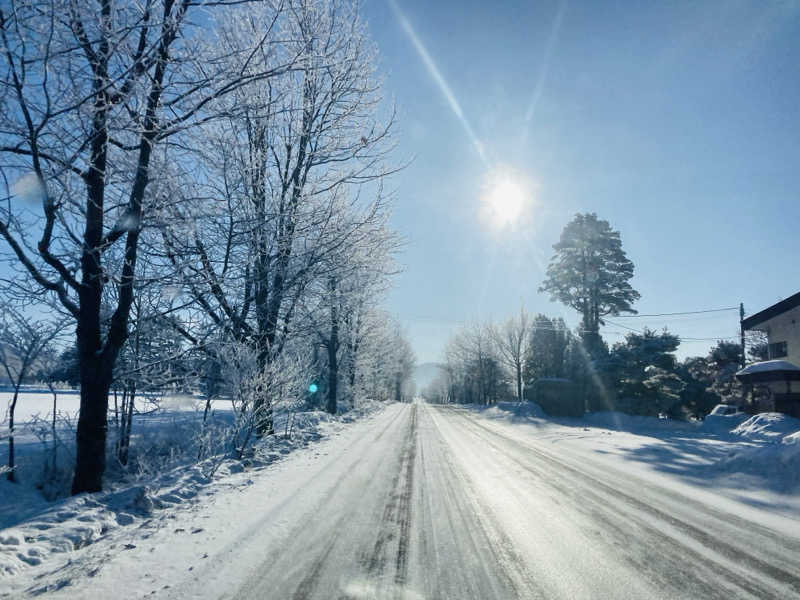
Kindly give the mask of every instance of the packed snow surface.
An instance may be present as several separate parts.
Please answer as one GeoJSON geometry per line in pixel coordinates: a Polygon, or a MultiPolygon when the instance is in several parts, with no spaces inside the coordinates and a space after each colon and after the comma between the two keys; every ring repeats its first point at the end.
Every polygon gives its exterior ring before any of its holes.
{"type": "MultiPolygon", "coordinates": [[[[731,450],[777,445],[733,436],[705,439],[700,428],[605,415],[619,428],[611,429],[583,419],[545,420],[534,406],[461,407],[397,404],[354,424],[336,424],[320,441],[296,450],[269,466],[231,471],[199,490],[194,500],[163,508],[136,509],[138,494],[118,498],[136,520],[130,527],[114,523],[91,544],[69,548],[0,581],[0,589],[10,598],[47,593],[48,598],[111,598],[124,589],[126,598],[604,598],[800,598],[800,527],[793,494],[764,490],[754,483],[727,490],[710,476],[731,450]]],[[[29,549],[51,533],[22,523],[2,533],[6,545],[29,549]]],[[[72,504],[75,514],[66,516],[67,524],[92,511],[72,504]]],[[[800,448],[796,434],[781,446],[800,448]]],[[[57,519],[33,521],[58,529],[57,519]]]]}

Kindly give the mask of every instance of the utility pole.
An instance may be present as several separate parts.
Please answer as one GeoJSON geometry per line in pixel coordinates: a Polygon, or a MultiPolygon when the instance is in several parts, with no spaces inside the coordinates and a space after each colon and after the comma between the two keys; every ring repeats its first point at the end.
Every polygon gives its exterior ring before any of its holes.
{"type": "Polygon", "coordinates": [[[745,333],[743,325],[744,315],[744,310],[743,303],[740,303],[739,311],[740,321],[740,332],[741,354],[741,367],[744,368],[746,359],[745,356],[745,333]]]}

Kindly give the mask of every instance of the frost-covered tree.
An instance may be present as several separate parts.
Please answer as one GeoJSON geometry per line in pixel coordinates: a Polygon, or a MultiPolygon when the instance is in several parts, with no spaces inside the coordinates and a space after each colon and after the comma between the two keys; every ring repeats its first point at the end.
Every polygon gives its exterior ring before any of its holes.
{"type": "Polygon", "coordinates": [[[594,355],[599,343],[599,326],[603,324],[603,317],[623,313],[636,313],[632,306],[641,295],[629,285],[635,267],[623,250],[619,232],[611,228],[610,224],[593,213],[579,213],[564,227],[559,241],[553,246],[555,253],[548,266],[546,276],[538,291],[550,293],[551,300],[558,301],[580,312],[582,316],[582,336],[590,355],[594,355]]]}
{"type": "Polygon", "coordinates": [[[142,230],[158,223],[164,207],[173,201],[158,182],[168,165],[182,165],[185,142],[180,139],[196,125],[216,119],[215,101],[247,84],[286,72],[293,60],[271,62],[268,67],[253,58],[269,52],[275,38],[267,25],[256,42],[233,49],[219,43],[217,32],[238,28],[249,21],[250,7],[234,0],[204,3],[181,0],[102,0],[90,3],[73,0],[17,0],[0,8],[0,167],[5,188],[0,231],[18,270],[26,275],[20,286],[31,292],[45,291],[56,297],[75,322],[81,379],[81,406],[77,432],[77,458],[72,493],[100,491],[105,464],[108,397],[114,366],[127,337],[142,230]],[[116,288],[113,305],[103,305],[107,286],[116,288]],[[117,260],[109,261],[110,249],[121,246],[117,260]]]}
{"type": "Polygon", "coordinates": [[[433,380],[421,391],[421,396],[429,403],[442,404],[450,402],[447,370],[442,369],[437,374],[433,380]]]}
{"type": "Polygon", "coordinates": [[[485,404],[491,404],[509,396],[508,379],[501,366],[500,360],[488,325],[476,324],[471,326],[466,326],[449,339],[446,349],[446,370],[448,374],[450,387],[449,396],[454,402],[485,404]]]}
{"type": "MultiPolygon", "coordinates": [[[[186,205],[175,208],[174,226],[163,230],[169,258],[184,279],[186,290],[203,312],[209,326],[257,347],[262,367],[276,360],[295,337],[313,334],[315,320],[307,320],[308,309],[326,288],[331,298],[340,296],[342,276],[338,273],[344,248],[359,247],[375,223],[383,219],[386,199],[379,181],[393,169],[385,164],[390,149],[393,117],[379,118],[380,84],[375,75],[375,49],[368,37],[356,3],[343,0],[316,2],[286,1],[274,23],[282,38],[280,51],[253,56],[267,67],[291,59],[295,67],[274,80],[252,84],[220,102],[234,112],[227,121],[206,126],[196,141],[197,167],[203,175],[188,170],[173,191],[186,197],[186,205]]],[[[226,31],[219,41],[223,48],[249,44],[241,39],[261,39],[263,23],[226,31]]],[[[255,399],[261,420],[256,433],[264,435],[272,434],[271,390],[263,389],[255,399]]],[[[328,305],[328,337],[337,338],[341,313],[338,301],[328,305]]],[[[338,354],[339,341],[331,338],[329,346],[338,354]]]]}
{"type": "MultiPolygon", "coordinates": [[[[416,359],[410,344],[402,328],[391,316],[379,309],[370,309],[363,316],[364,333],[361,338],[358,362],[355,379],[355,386],[349,390],[352,402],[356,395],[380,401],[394,401],[401,402],[410,401],[415,392],[413,375],[416,359]]],[[[346,382],[349,378],[349,369],[344,369],[339,375],[347,390],[346,382]]],[[[324,372],[328,365],[322,365],[324,372]]],[[[343,367],[347,365],[347,361],[343,361],[343,367]]]]}
{"type": "Polygon", "coordinates": [[[15,413],[22,384],[40,368],[39,362],[45,356],[51,345],[64,328],[64,320],[60,319],[53,321],[29,316],[5,301],[0,312],[0,367],[4,376],[8,379],[12,389],[12,396],[7,408],[8,428],[8,468],[6,475],[9,481],[16,481],[15,462],[15,413]]]}
{"type": "Polygon", "coordinates": [[[505,368],[509,370],[515,383],[517,401],[523,401],[523,368],[526,356],[526,348],[529,337],[532,333],[530,327],[530,317],[522,307],[518,316],[508,318],[500,327],[492,326],[490,332],[493,339],[499,356],[505,368]]]}
{"type": "MultiPolygon", "coordinates": [[[[385,226],[389,214],[381,204],[369,206],[366,211],[357,211],[355,206],[348,204],[339,210],[329,228],[334,237],[348,238],[349,242],[327,252],[318,269],[321,276],[307,286],[307,292],[301,302],[301,317],[309,323],[326,357],[324,367],[326,383],[326,409],[333,414],[337,413],[339,401],[348,396],[352,406],[357,392],[356,388],[365,352],[369,350],[368,338],[371,334],[368,320],[388,289],[389,279],[396,269],[392,256],[399,244],[398,237],[385,226]]],[[[383,325],[373,320],[373,327],[383,325]]]]}
{"type": "Polygon", "coordinates": [[[416,358],[412,348],[407,338],[399,326],[395,326],[390,334],[392,345],[389,374],[391,384],[393,388],[393,397],[396,402],[411,402],[416,392],[413,374],[416,362],[416,358]]]}
{"type": "Polygon", "coordinates": [[[170,309],[171,299],[163,294],[162,289],[140,275],[130,315],[130,332],[115,366],[112,384],[116,432],[115,441],[115,455],[121,465],[127,465],[137,396],[141,399],[147,398],[151,408],[158,406],[162,396],[171,391],[188,391],[188,386],[194,378],[189,376],[192,368],[184,338],[178,333],[182,322],[170,309]]]}
{"type": "Polygon", "coordinates": [[[757,362],[769,360],[769,345],[766,333],[756,330],[746,332],[746,353],[748,362],[757,362]]]}

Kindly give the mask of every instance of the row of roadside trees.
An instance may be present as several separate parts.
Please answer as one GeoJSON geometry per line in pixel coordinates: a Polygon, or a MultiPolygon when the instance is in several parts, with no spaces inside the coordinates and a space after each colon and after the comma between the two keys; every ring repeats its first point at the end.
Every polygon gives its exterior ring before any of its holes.
{"type": "Polygon", "coordinates": [[[63,343],[81,391],[72,493],[101,490],[109,441],[109,398],[119,391],[123,414],[132,415],[134,396],[152,389],[205,390],[208,396],[229,395],[247,427],[243,439],[273,434],[276,403],[317,390],[316,401],[333,413],[361,395],[394,399],[405,395],[414,357],[399,328],[379,307],[396,267],[392,260],[401,242],[388,225],[391,199],[384,182],[399,166],[392,161],[394,112],[383,103],[374,50],[355,2],[348,0],[287,0],[280,2],[157,0],[145,1],[16,0],[0,9],[0,187],[4,306],[29,320],[44,319],[66,334],[63,343]]]}

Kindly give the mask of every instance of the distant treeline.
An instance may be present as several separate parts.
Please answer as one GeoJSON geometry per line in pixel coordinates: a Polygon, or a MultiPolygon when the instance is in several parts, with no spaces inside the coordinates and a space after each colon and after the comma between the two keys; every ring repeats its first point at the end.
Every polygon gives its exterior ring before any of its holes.
{"type": "Polygon", "coordinates": [[[563,319],[539,314],[532,317],[523,310],[500,325],[490,323],[467,326],[455,334],[448,343],[442,375],[422,393],[430,401],[488,404],[507,399],[530,400],[537,381],[548,381],[549,395],[562,381],[564,404],[569,403],[572,395],[579,394],[587,411],[617,410],[636,415],[665,415],[675,418],[702,418],[718,403],[738,400],[742,392],[733,375],[745,360],[765,360],[766,343],[761,339],[751,340],[746,358],[739,343],[721,340],[704,356],[694,356],[679,362],[675,354],[680,344],[680,337],[666,330],[630,331],[622,341],[609,346],[598,331],[605,317],[636,312],[632,305],[641,295],[630,286],[634,266],[622,249],[619,233],[594,214],[578,214],[564,229],[539,290],[582,314],[581,324],[571,331],[563,319]]]}

